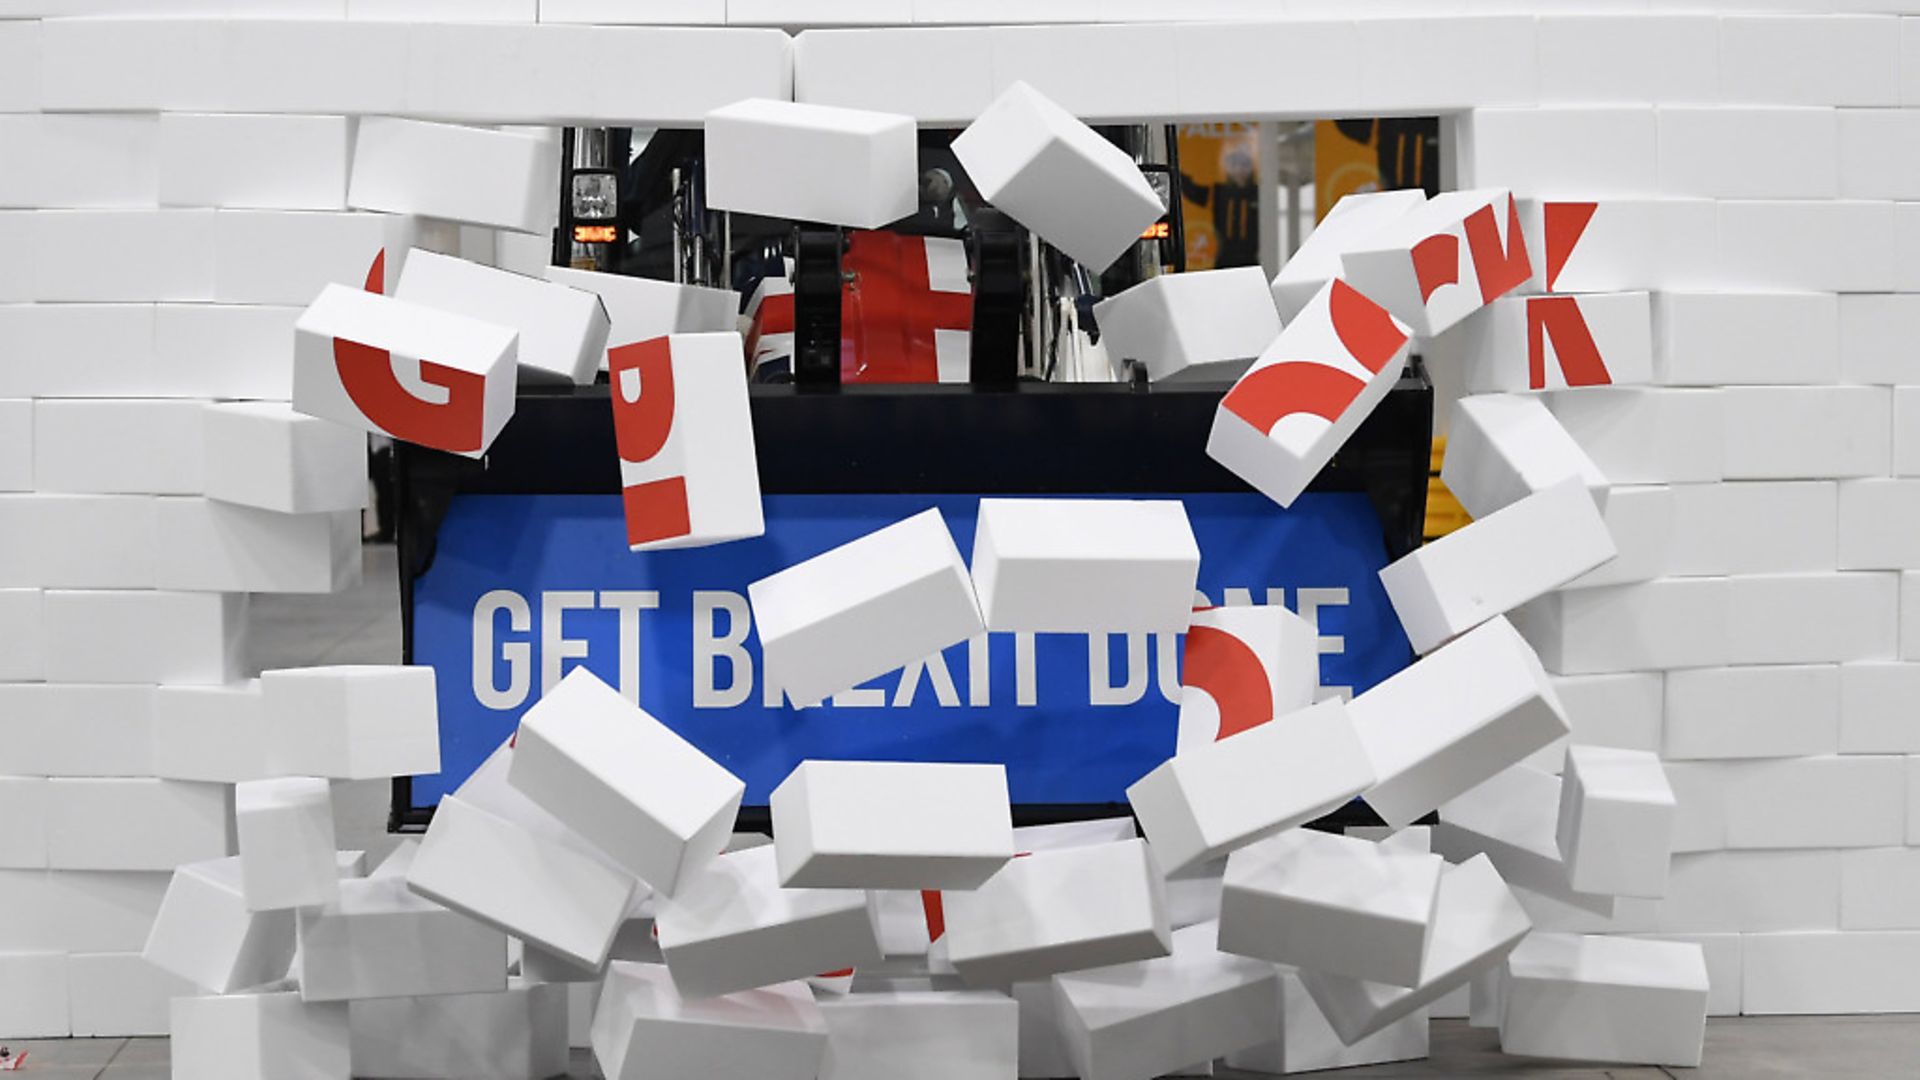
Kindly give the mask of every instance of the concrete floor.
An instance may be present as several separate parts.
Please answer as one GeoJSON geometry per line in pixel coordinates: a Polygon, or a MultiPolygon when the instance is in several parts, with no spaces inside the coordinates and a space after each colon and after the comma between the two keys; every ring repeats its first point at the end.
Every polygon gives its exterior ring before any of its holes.
{"type": "MultiPolygon", "coordinates": [[[[1493,1032],[1468,1028],[1463,1021],[1434,1021],[1430,1060],[1348,1070],[1324,1074],[1352,1080],[1367,1078],[1457,1078],[1480,1075],[1537,1080],[1650,1080],[1675,1076],[1684,1080],[1770,1080],[1776,1078],[1835,1080],[1872,1080],[1920,1076],[1920,1018],[1898,1017],[1818,1018],[1733,1018],[1710,1022],[1705,1062],[1699,1069],[1673,1069],[1558,1065],[1527,1061],[1500,1054],[1493,1032]]],[[[168,1080],[167,1039],[23,1041],[12,1048],[30,1054],[21,1077],[47,1080],[168,1080]]],[[[575,1051],[569,1078],[597,1080],[601,1075],[585,1051],[575,1051]]],[[[1255,1075],[1222,1070],[1217,1075],[1223,1080],[1255,1075]]],[[[686,1080],[727,1080],[723,1078],[690,1078],[686,1080]]]]}
{"type": "MultiPolygon", "coordinates": [[[[1500,1054],[1495,1033],[1450,1020],[1434,1021],[1431,1057],[1425,1061],[1341,1071],[1340,1078],[1496,1076],[1534,1080],[1638,1080],[1674,1076],[1705,1080],[1767,1080],[1771,1078],[1920,1078],[1920,1017],[1799,1017],[1716,1019],[1709,1023],[1704,1065],[1695,1070],[1561,1065],[1528,1061],[1500,1054]]],[[[390,547],[368,547],[362,586],[341,595],[320,597],[257,597],[252,608],[251,659],[260,668],[336,663],[398,663],[401,639],[394,550],[390,547]]],[[[21,1077],[43,1080],[163,1080],[170,1074],[166,1039],[81,1039],[14,1042],[11,1050],[30,1054],[21,1077]]],[[[385,833],[388,787],[383,781],[335,788],[340,846],[367,849],[376,860],[394,843],[385,833]]],[[[571,1078],[600,1077],[588,1054],[576,1050],[571,1078]]],[[[1220,1077],[1250,1076],[1222,1071],[1220,1077]]]]}

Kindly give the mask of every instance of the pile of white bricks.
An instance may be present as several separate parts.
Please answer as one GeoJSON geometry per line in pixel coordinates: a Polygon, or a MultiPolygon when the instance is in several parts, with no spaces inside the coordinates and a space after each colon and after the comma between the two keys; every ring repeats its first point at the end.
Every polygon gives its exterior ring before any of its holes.
{"type": "MultiPolygon", "coordinates": [[[[1132,27],[1145,5],[1085,0],[1034,26],[911,25],[1032,20],[1032,5],[675,3],[678,27],[648,26],[615,0],[153,4],[0,6],[0,911],[0,1037],[174,1033],[177,1076],[304,1062],[320,1075],[547,1076],[564,1047],[560,983],[601,986],[593,1043],[608,1071],[640,1078],[676,1053],[759,1077],[912,1069],[944,1038],[967,1076],[1152,1075],[1218,1056],[1277,1071],[1422,1055],[1425,1017],[1474,982],[1472,1011],[1513,1053],[1683,1063],[1699,1055],[1696,1014],[1920,1011],[1920,820],[1913,811],[1920,691],[1920,379],[1904,358],[1920,325],[1920,20],[1885,14],[1507,12],[1434,16],[1430,5],[1211,4],[1174,28],[1132,27]],[[326,292],[394,292],[416,242],[531,271],[544,262],[554,151],[544,134],[472,125],[699,124],[719,108],[750,149],[809,129],[848,148],[896,148],[903,130],[839,110],[981,126],[962,148],[1023,225],[1097,263],[1140,194],[1071,122],[1440,113],[1454,195],[1355,230],[1255,372],[1336,356],[1361,414],[1413,350],[1455,389],[1448,477],[1478,522],[1386,575],[1422,661],[1347,705],[1302,706],[1286,621],[1217,629],[1263,643],[1268,715],[1237,734],[1229,702],[1192,700],[1202,734],[1130,793],[1148,836],[1014,833],[993,774],[799,771],[777,797],[778,846],[726,851],[739,783],[582,673],[559,688],[413,847],[369,875],[334,849],[329,784],[438,768],[431,672],[358,668],[252,675],[243,647],[249,594],[331,592],[357,579],[362,435],[294,410],[296,320],[326,292]],[[1330,838],[1295,826],[1361,793],[1398,833],[1330,838]],[[1531,275],[1499,301],[1477,227],[1532,249],[1531,275]],[[1106,201],[1090,215],[1029,168],[1058,151],[1106,201]],[[1666,1021],[1589,1042],[1564,1019],[1644,1011],[1666,1021]],[[1415,247],[1444,233],[1460,273],[1428,291],[1415,247]],[[1305,756],[1326,765],[1277,798],[1253,781],[1305,756]],[[862,981],[810,990],[798,980],[852,965],[862,981]],[[1439,807],[1432,854],[1412,820],[1439,807]],[[518,858],[548,874],[488,874],[518,858]]],[[[1096,530],[1085,507],[984,507],[970,567],[937,517],[909,520],[754,585],[755,627],[798,698],[827,695],[980,632],[1176,632],[1188,626],[1197,552],[1175,507],[1116,502],[1096,530]]],[[[1335,416],[1291,444],[1250,404],[1215,454],[1287,503],[1351,429],[1335,416]]],[[[813,214],[840,176],[829,169],[789,214],[858,221],[897,192],[813,214]]],[[[532,324],[516,320],[491,382],[529,372],[532,324]]],[[[601,294],[614,348],[690,326],[619,324],[619,301],[601,294]]],[[[690,543],[755,533],[748,518],[689,526],[690,543]]],[[[586,346],[545,374],[592,378],[586,346]]]]}

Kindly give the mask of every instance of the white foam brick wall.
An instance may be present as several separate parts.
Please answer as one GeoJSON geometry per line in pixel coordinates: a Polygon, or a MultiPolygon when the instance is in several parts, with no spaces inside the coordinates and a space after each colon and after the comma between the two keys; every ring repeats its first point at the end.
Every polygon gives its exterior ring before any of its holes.
{"type": "MultiPolygon", "coordinates": [[[[1726,429],[1717,471],[1672,486],[1683,507],[1723,485],[1743,513],[1688,519],[1687,564],[1657,570],[1724,579],[1725,642],[1687,652],[1733,663],[1821,667],[1806,715],[1782,715],[1761,677],[1675,680],[1665,697],[1698,725],[1663,740],[1691,760],[1675,773],[1682,841],[1664,901],[1621,900],[1611,921],[1571,908],[1536,914],[1540,928],[1713,938],[1716,1012],[1920,1011],[1920,898],[1920,793],[1907,790],[1920,760],[1920,603],[1901,604],[1901,571],[1920,569],[1920,489],[1878,479],[1919,469],[1920,411],[1894,409],[1920,368],[1920,292],[1920,0],[1706,2],[1602,0],[1034,0],[1024,3],[794,1],[778,7],[735,0],[424,0],[380,5],[353,0],[0,0],[0,491],[0,522],[85,522],[84,534],[1,538],[0,619],[0,678],[30,683],[68,672],[207,684],[239,679],[245,593],[204,618],[179,618],[173,592],[125,609],[134,625],[84,635],[92,660],[40,655],[52,613],[116,606],[42,588],[150,589],[180,578],[150,547],[155,497],[199,495],[198,401],[287,399],[294,313],[328,281],[357,287],[383,244],[391,282],[417,223],[348,210],[342,118],[382,115],[483,124],[692,124],[717,106],[755,95],[910,113],[924,122],[968,121],[1013,81],[1026,81],[1088,121],[1444,114],[1457,184],[1510,187],[1518,195],[1691,201],[1675,217],[1708,224],[1685,252],[1650,238],[1643,278],[1691,297],[1685,347],[1731,351],[1658,368],[1739,376],[1749,362],[1765,390],[1721,387],[1726,429]],[[1727,291],[1840,294],[1837,319],[1795,325],[1790,356],[1747,324],[1754,307],[1697,300],[1727,291]],[[25,400],[151,398],[166,407],[28,407],[25,400]],[[252,127],[165,122],[170,114],[266,117],[252,127]],[[298,147],[303,165],[246,150],[265,136],[298,147]],[[1752,529],[1805,536],[1777,560],[1752,529]],[[1822,501],[1783,481],[1838,481],[1822,501]],[[1132,26],[1174,14],[1190,21],[1144,35],[1132,26]]],[[[170,876],[155,853],[203,859],[235,853],[230,790],[194,780],[126,780],[143,762],[110,744],[151,736],[151,693],[134,692],[88,724],[29,732],[52,742],[99,739],[94,773],[121,778],[87,789],[86,746],[39,746],[61,779],[0,777],[0,1036],[164,1033],[170,978],[138,986],[94,976],[105,956],[139,951],[170,876]],[[168,835],[136,844],[117,834],[121,814],[168,835]]],[[[318,528],[250,531],[260,565],[204,578],[284,592],[311,589],[292,543],[327,543],[318,528]]],[[[1571,636],[1549,651],[1570,673],[1603,674],[1608,660],[1571,636]]],[[[1665,593],[1627,586],[1606,608],[1667,611],[1665,593]]],[[[1647,399],[1630,392],[1590,407],[1629,413],[1647,399]]],[[[1548,618],[1514,620],[1533,635],[1556,632],[1548,618]]],[[[1574,733],[1620,726],[1575,714],[1574,733]]],[[[502,232],[499,252],[540,249],[502,232]]]]}

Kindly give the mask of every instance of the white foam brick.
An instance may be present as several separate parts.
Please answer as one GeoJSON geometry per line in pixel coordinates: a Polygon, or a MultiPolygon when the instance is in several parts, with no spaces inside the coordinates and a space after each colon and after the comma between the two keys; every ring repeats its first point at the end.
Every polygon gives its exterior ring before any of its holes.
{"type": "Polygon", "coordinates": [[[1219,740],[1183,750],[1128,787],[1127,797],[1163,871],[1172,874],[1225,857],[1235,848],[1315,819],[1353,799],[1374,784],[1374,769],[1343,703],[1331,700],[1274,719],[1219,740]]]}
{"type": "Polygon", "coordinates": [[[924,1076],[932,1080],[985,1080],[1013,1075],[1018,1067],[1021,1008],[1012,997],[993,991],[878,991],[821,997],[819,1011],[827,1030],[827,1045],[819,1074],[822,1080],[889,1080],[904,1075],[924,1076]]]}
{"type": "Polygon", "coordinates": [[[1584,483],[1572,478],[1521,499],[1386,566],[1379,576],[1416,652],[1426,653],[1494,616],[1505,613],[1605,563],[1617,553],[1610,534],[1584,483]]]}
{"type": "Polygon", "coordinates": [[[687,997],[715,997],[824,972],[880,962],[881,958],[874,907],[868,893],[859,890],[782,888],[778,881],[775,849],[765,846],[722,854],[695,872],[674,895],[660,899],[656,923],[660,946],[678,993],[687,997]]]}
{"type": "Polygon", "coordinates": [[[338,896],[332,797],[328,782],[306,776],[244,782],[236,787],[236,824],[244,894],[249,911],[262,911],[325,905],[338,896]]]}
{"type": "Polygon", "coordinates": [[[1340,279],[1334,279],[1314,296],[1221,400],[1208,440],[1207,455],[1283,506],[1291,505],[1400,378],[1412,339],[1408,328],[1373,301],[1340,279]]]}
{"type": "Polygon", "coordinates": [[[776,100],[749,99],[714,110],[705,117],[707,204],[719,209],[859,228],[877,228],[913,214],[919,207],[918,141],[914,118],[900,114],[776,100]],[[768,170],[768,160],[786,161],[787,168],[768,170]]]}
{"type": "Polygon", "coordinates": [[[523,716],[508,778],[513,787],[612,857],[615,862],[663,894],[669,894],[725,848],[745,788],[740,780],[580,666],[523,716]]]}
{"type": "Polygon", "coordinates": [[[974,541],[971,574],[988,630],[1061,633],[1180,632],[1189,624],[1200,554],[1183,504],[1170,500],[991,498],[981,500],[974,541]]]}
{"type": "Polygon", "coordinates": [[[1700,946],[1689,943],[1544,933],[1531,934],[1506,958],[1505,1008],[1499,1023],[1501,1046],[1506,1053],[1558,1059],[1651,1064],[1689,1067],[1701,1064],[1709,992],[1708,971],[1700,946]]]}
{"type": "Polygon", "coordinates": [[[999,765],[809,760],[800,764],[769,796],[782,886],[919,890],[976,888],[1015,855],[1005,769],[999,765]]]}
{"type": "Polygon", "coordinates": [[[949,955],[954,968],[973,986],[1000,986],[1059,973],[1169,955],[1171,943],[1164,883],[1144,840],[1130,840],[1041,852],[1011,861],[977,891],[945,894],[944,907],[949,955]]]}
{"type": "Polygon", "coordinates": [[[559,170],[559,139],[554,135],[495,130],[381,116],[360,118],[354,139],[348,203],[358,209],[409,214],[535,234],[545,234],[555,222],[554,179],[559,170]]]}
{"type": "Polygon", "coordinates": [[[1191,617],[1182,654],[1182,680],[1176,754],[1196,748],[1311,705],[1320,688],[1318,633],[1313,624],[1276,603],[1195,609],[1191,617]],[[1254,679],[1245,665],[1259,663],[1264,678],[1254,679]]]}
{"type": "Polygon", "coordinates": [[[436,773],[440,767],[436,671],[424,666],[343,665],[266,671],[260,678],[277,767],[295,774],[352,780],[436,773]]]}
{"type": "Polygon", "coordinates": [[[594,1054],[610,1080],[671,1080],[704,1070],[776,1080],[810,1080],[818,1074],[829,1036],[826,1023],[805,983],[791,981],[716,998],[684,998],[660,965],[616,962],[612,967],[592,1019],[591,1038],[594,1054]]]}
{"type": "Polygon", "coordinates": [[[1575,745],[1568,748],[1556,836],[1568,870],[1570,886],[1579,892],[1657,898],[1665,892],[1676,802],[1657,755],[1650,752],[1575,745]]]}
{"type": "Polygon", "coordinates": [[[670,335],[613,347],[608,357],[629,547],[638,550],[699,546],[762,535],[765,530],[741,338],[729,328],[726,332],[670,335]]]}
{"type": "Polygon", "coordinates": [[[1264,303],[1268,288],[1263,272],[1252,266],[1154,277],[1094,304],[1093,314],[1102,334],[1101,343],[1116,364],[1131,359],[1143,364],[1151,382],[1236,378],[1281,332],[1281,321],[1272,305],[1264,303]]]}
{"type": "Polygon", "coordinates": [[[1187,1073],[1182,1067],[1195,1061],[1207,1062],[1258,1043],[1267,1034],[1268,1022],[1279,1010],[1279,972],[1272,965],[1228,954],[1214,947],[1215,925],[1205,923],[1173,931],[1171,955],[1055,976],[1053,990],[1069,1055],[1079,1076],[1092,1080],[1187,1073]]]}
{"type": "Polygon", "coordinates": [[[329,286],[301,316],[297,328],[293,406],[304,414],[449,452],[479,457],[512,415],[518,335],[510,328],[343,286],[329,286]],[[395,358],[410,371],[404,383],[395,372],[395,358]]]}
{"type": "Polygon", "coordinates": [[[399,301],[506,327],[519,335],[515,355],[520,380],[582,385],[592,382],[602,363],[611,321],[597,294],[438,253],[416,249],[410,252],[393,296],[399,301]]]}
{"type": "Polygon", "coordinates": [[[809,704],[967,639],[985,629],[968,571],[938,510],[927,510],[749,584],[748,593],[769,679],[797,704],[809,704]]]}
{"type": "Polygon", "coordinates": [[[1297,828],[1239,850],[1228,861],[1218,938],[1221,950],[1333,974],[1409,987],[1421,982],[1423,960],[1433,928],[1443,861],[1438,855],[1402,851],[1365,840],[1297,828]]]}
{"type": "Polygon", "coordinates": [[[408,891],[405,880],[393,875],[339,881],[337,898],[324,906],[300,909],[297,914],[301,998],[309,1003],[367,998],[498,992],[506,988],[506,935],[408,891]]]}
{"type": "Polygon", "coordinates": [[[1456,404],[1441,479],[1476,520],[1568,479],[1577,479],[1592,492],[1596,503],[1604,503],[1609,478],[1539,398],[1525,395],[1492,394],[1467,397],[1456,404]]]}
{"type": "Polygon", "coordinates": [[[1566,718],[1538,657],[1505,618],[1497,618],[1473,630],[1356,698],[1351,707],[1355,727],[1379,777],[1366,794],[1367,802],[1389,825],[1402,826],[1566,734],[1566,718]]]}
{"type": "Polygon", "coordinates": [[[953,143],[953,151],[981,193],[990,203],[1090,270],[1104,271],[1165,213],[1165,207],[1129,156],[1028,84],[1017,81],[1006,88],[953,143]]]}

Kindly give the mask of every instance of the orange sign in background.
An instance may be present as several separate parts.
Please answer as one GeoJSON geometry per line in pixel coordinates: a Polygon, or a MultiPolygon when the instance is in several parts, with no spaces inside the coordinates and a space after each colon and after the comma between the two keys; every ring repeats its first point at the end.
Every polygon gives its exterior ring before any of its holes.
{"type": "Polygon", "coordinates": [[[1191,271],[1259,264],[1259,160],[1256,124],[1249,123],[1182,124],[1178,132],[1187,269],[1191,271]]]}

